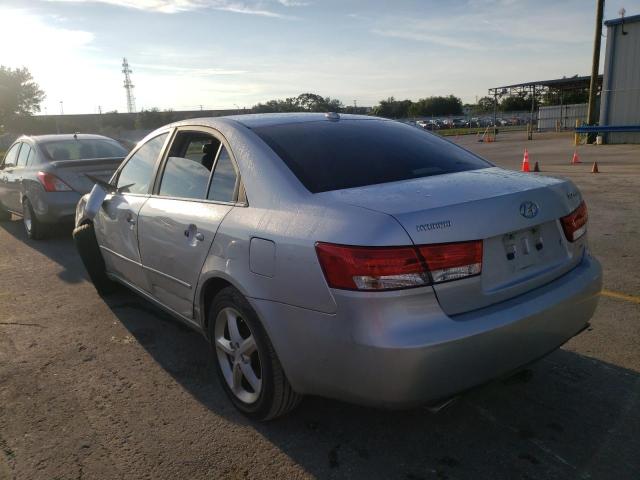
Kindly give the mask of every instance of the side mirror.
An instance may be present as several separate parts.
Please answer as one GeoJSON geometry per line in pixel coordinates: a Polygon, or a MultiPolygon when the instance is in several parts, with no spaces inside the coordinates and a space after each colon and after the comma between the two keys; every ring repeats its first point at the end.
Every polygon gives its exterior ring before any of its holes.
{"type": "Polygon", "coordinates": [[[108,193],[101,185],[96,183],[92,189],[86,202],[84,210],[87,218],[93,219],[100,209],[108,193]]]}

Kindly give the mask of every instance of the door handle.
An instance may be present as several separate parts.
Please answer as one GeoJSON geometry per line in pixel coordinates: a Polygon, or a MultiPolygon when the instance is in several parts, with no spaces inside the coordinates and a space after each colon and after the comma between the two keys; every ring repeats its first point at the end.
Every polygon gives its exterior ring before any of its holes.
{"type": "Polygon", "coordinates": [[[187,229],[184,230],[184,233],[185,237],[189,238],[193,238],[198,241],[202,242],[205,238],[203,233],[199,232],[196,225],[194,224],[190,224],[187,229]]]}
{"type": "Polygon", "coordinates": [[[134,225],[136,224],[136,220],[132,217],[134,216],[129,215],[126,219],[126,220],[130,225],[134,225]]]}

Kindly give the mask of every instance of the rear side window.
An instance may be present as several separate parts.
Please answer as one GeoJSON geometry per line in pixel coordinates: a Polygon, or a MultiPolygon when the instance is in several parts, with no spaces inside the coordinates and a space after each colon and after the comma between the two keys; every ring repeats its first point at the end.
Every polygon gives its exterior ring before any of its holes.
{"type": "Polygon", "coordinates": [[[129,159],[120,172],[117,181],[117,186],[122,192],[129,193],[144,194],[148,193],[154,171],[155,165],[167,137],[168,133],[164,133],[149,140],[134,153],[129,159]]]}
{"type": "Polygon", "coordinates": [[[194,199],[204,199],[210,175],[210,170],[197,161],[188,158],[178,157],[168,157],[160,186],[159,195],[164,196],[176,197],[194,199]]]}
{"type": "Polygon", "coordinates": [[[256,127],[252,130],[274,150],[308,190],[314,193],[404,180],[490,167],[489,163],[453,144],[423,130],[396,121],[373,120],[353,120],[323,121],[256,127]]]}

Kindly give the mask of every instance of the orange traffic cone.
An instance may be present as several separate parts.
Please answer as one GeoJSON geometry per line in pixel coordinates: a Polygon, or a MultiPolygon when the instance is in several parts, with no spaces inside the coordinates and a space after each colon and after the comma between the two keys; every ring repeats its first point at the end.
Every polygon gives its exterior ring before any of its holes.
{"type": "Polygon", "coordinates": [[[538,162],[536,161],[534,165],[533,172],[540,172],[540,170],[538,162]]]}
{"type": "Polygon", "coordinates": [[[521,169],[522,172],[530,172],[529,157],[529,155],[527,150],[525,147],[524,154],[521,169]]]}
{"type": "Polygon", "coordinates": [[[577,150],[574,150],[574,153],[572,159],[571,164],[577,164],[581,163],[581,162],[577,153],[577,150]]]}
{"type": "Polygon", "coordinates": [[[594,161],[592,168],[591,173],[599,173],[597,162],[594,161]]]}

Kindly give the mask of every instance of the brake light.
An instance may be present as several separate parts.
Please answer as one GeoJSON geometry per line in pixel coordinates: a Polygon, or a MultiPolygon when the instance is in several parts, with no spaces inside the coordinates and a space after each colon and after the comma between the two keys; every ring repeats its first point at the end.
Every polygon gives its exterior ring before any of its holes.
{"type": "Polygon", "coordinates": [[[417,247],[420,253],[424,259],[431,274],[434,283],[442,282],[479,274],[482,268],[482,241],[465,242],[427,245],[417,247]]]}
{"type": "Polygon", "coordinates": [[[38,172],[37,176],[44,188],[48,192],[56,192],[71,191],[72,189],[60,179],[54,175],[46,172],[38,172]]]}
{"type": "Polygon", "coordinates": [[[583,200],[578,207],[573,212],[566,216],[561,218],[562,225],[567,241],[574,242],[584,235],[586,231],[588,219],[588,214],[586,204],[583,200]]]}
{"type": "Polygon", "coordinates": [[[316,246],[317,254],[326,279],[330,287],[340,289],[370,291],[401,289],[422,286],[476,275],[481,272],[482,258],[482,241],[428,245],[424,246],[388,247],[369,247],[340,245],[318,242],[316,246]]]}

